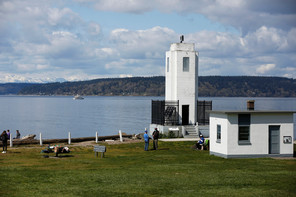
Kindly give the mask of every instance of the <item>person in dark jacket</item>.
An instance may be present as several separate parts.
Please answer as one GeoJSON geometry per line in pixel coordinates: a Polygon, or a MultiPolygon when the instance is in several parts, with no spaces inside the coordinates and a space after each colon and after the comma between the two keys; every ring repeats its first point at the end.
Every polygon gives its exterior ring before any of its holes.
{"type": "Polygon", "coordinates": [[[158,149],[158,144],[159,132],[157,128],[155,128],[155,129],[152,135],[153,135],[153,149],[156,150],[158,149]]]}
{"type": "Polygon", "coordinates": [[[19,130],[16,130],[16,139],[20,139],[21,134],[20,134],[19,130]]]}
{"type": "Polygon", "coordinates": [[[6,131],[3,131],[0,137],[1,137],[1,139],[3,147],[3,152],[1,153],[6,153],[7,149],[7,143],[8,137],[6,131]]]}
{"type": "Polygon", "coordinates": [[[7,139],[10,139],[10,130],[8,130],[6,131],[7,137],[7,139]]]}

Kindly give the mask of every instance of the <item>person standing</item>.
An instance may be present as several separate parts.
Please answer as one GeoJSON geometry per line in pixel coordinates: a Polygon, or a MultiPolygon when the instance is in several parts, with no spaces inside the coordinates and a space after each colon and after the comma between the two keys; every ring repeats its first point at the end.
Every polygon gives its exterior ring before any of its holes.
{"type": "Polygon", "coordinates": [[[152,135],[153,135],[153,146],[154,150],[157,150],[158,148],[158,144],[159,132],[157,128],[155,128],[155,129],[152,135]]]}
{"type": "Polygon", "coordinates": [[[147,129],[145,129],[144,139],[145,143],[145,145],[144,150],[147,151],[148,151],[149,143],[149,137],[147,133],[147,129]]]}
{"type": "Polygon", "coordinates": [[[6,134],[7,132],[7,138],[10,139],[10,130],[7,130],[6,134]]]}
{"type": "Polygon", "coordinates": [[[6,131],[3,131],[0,137],[2,142],[3,148],[3,152],[1,153],[6,153],[7,149],[7,141],[8,137],[6,131]]]}

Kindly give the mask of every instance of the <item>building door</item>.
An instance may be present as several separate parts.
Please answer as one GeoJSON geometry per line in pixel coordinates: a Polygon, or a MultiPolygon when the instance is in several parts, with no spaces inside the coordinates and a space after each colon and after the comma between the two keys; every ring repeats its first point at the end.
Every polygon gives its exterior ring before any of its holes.
{"type": "Polygon", "coordinates": [[[269,154],[280,154],[280,126],[269,126],[269,154]]]}
{"type": "Polygon", "coordinates": [[[182,125],[189,125],[189,105],[182,105],[182,125]]]}

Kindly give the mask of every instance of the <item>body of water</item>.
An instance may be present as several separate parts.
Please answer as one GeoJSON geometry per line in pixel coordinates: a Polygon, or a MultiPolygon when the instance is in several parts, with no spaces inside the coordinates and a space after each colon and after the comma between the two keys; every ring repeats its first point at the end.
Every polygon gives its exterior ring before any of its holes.
{"type": "MultiPolygon", "coordinates": [[[[0,96],[0,130],[5,130],[9,129],[15,138],[15,130],[20,130],[22,136],[30,134],[36,134],[38,139],[40,131],[44,139],[61,138],[67,138],[69,131],[73,138],[78,137],[86,137],[95,136],[95,132],[98,131],[100,136],[111,135],[118,134],[118,130],[130,134],[142,133],[146,127],[148,128],[151,121],[151,100],[164,100],[164,97],[139,97],[133,96],[129,97],[117,96],[89,96],[82,100],[74,100],[69,96],[0,96]]],[[[248,98],[226,97],[215,97],[207,98],[203,97],[198,100],[213,100],[213,110],[242,110],[246,109],[246,101],[251,99],[255,101],[255,110],[283,110],[296,111],[296,98],[248,98]]],[[[296,117],[294,114],[294,124],[296,123],[296,117]]],[[[294,125],[294,134],[296,129],[294,125]]]]}

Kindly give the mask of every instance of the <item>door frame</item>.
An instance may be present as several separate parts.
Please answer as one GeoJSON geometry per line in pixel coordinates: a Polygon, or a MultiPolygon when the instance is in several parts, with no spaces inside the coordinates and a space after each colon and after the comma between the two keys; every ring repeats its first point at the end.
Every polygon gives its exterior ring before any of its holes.
{"type": "Polygon", "coordinates": [[[268,153],[271,154],[280,154],[280,125],[269,125],[268,128],[268,135],[269,139],[268,144],[268,153]],[[277,134],[273,136],[277,136],[277,137],[276,141],[271,141],[274,140],[271,136],[272,135],[271,131],[277,131],[277,134]],[[274,145],[271,144],[277,144],[278,146],[278,147],[274,153],[272,149],[273,147],[274,149],[274,145]]]}
{"type": "Polygon", "coordinates": [[[189,105],[182,105],[182,125],[189,125],[189,105]]]}

